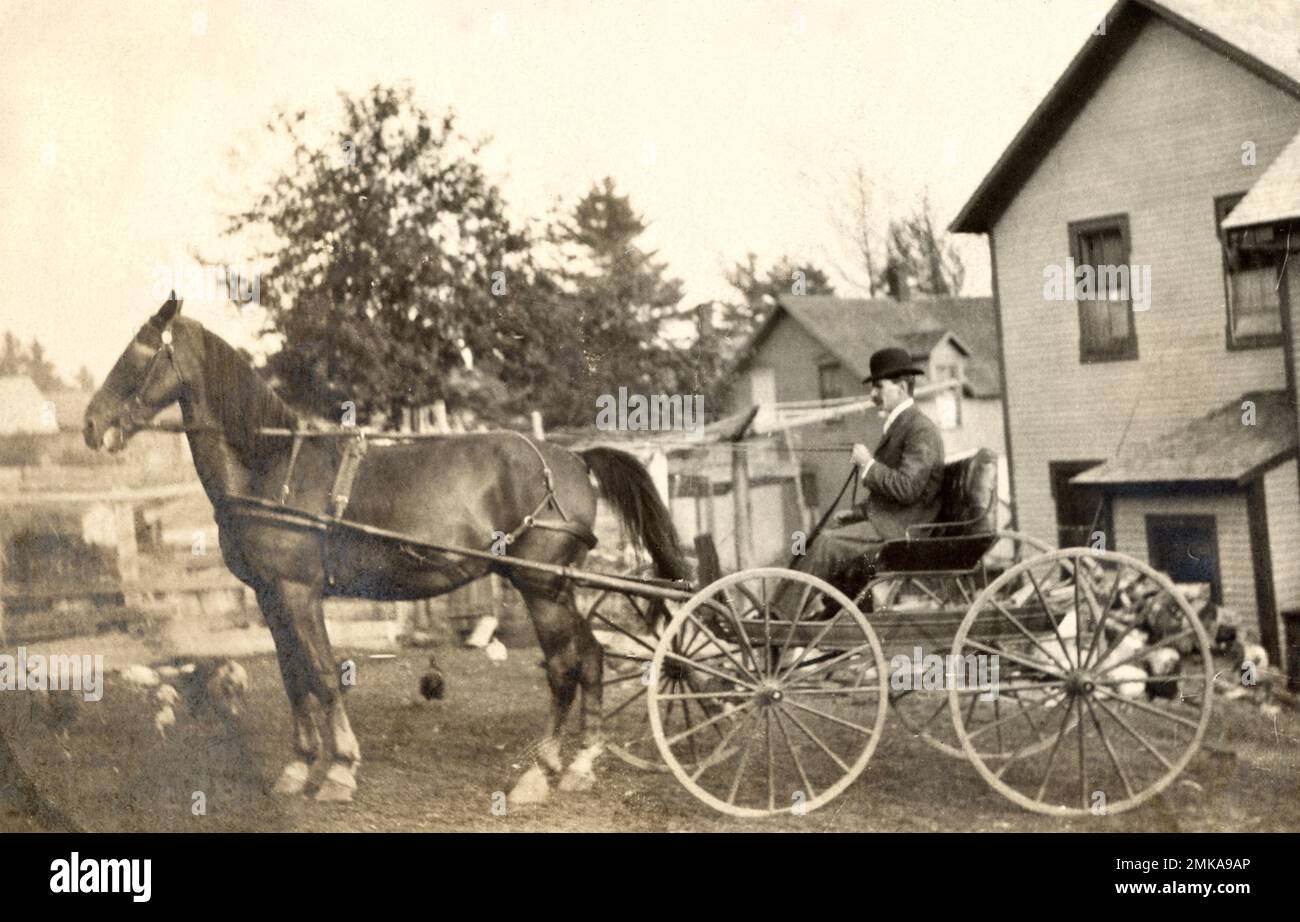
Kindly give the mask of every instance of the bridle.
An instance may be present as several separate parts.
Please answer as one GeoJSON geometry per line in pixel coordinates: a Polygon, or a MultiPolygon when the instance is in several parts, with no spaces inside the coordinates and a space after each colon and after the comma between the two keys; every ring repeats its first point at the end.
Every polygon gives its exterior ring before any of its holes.
{"type": "MultiPolygon", "coordinates": [[[[125,436],[150,428],[150,420],[160,410],[147,407],[140,396],[146,389],[165,355],[183,391],[188,385],[176,360],[173,344],[172,332],[169,325],[161,331],[161,344],[151,357],[146,365],[140,382],[131,397],[127,399],[122,410],[114,421],[125,436]]],[[[195,429],[204,427],[185,427],[195,429]]]]}

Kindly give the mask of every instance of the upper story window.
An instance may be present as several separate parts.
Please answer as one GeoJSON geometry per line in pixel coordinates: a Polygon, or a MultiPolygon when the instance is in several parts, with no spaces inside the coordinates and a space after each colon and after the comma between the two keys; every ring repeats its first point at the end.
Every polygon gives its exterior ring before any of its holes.
{"type": "Polygon", "coordinates": [[[1254,228],[1238,234],[1226,235],[1220,224],[1243,197],[1244,193],[1215,198],[1215,225],[1222,244],[1227,322],[1227,343],[1229,348],[1245,348],[1280,345],[1281,341],[1281,323],[1279,281],[1285,253],[1285,245],[1272,228],[1254,228]]]}
{"type": "Polygon", "coordinates": [[[1070,245],[1076,273],[1076,294],[1087,295],[1077,298],[1080,329],[1080,361],[1084,363],[1132,359],[1138,356],[1137,337],[1134,323],[1131,293],[1128,289],[1129,257],[1129,233],[1127,217],[1120,215],[1069,224],[1070,245]]]}

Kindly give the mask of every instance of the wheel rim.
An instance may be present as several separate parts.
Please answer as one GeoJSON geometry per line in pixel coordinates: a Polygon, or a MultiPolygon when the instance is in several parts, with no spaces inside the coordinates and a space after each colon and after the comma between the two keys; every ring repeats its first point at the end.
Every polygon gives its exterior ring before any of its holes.
{"type": "Polygon", "coordinates": [[[1011,720],[992,728],[1005,734],[1013,755],[996,761],[977,750],[990,728],[974,728],[965,721],[963,696],[955,686],[948,693],[954,727],[969,760],[992,787],[1025,809],[1052,815],[1108,815],[1132,809],[1164,790],[1194,757],[1209,722],[1212,696],[1213,666],[1208,637],[1201,622],[1168,578],[1141,561],[1112,552],[1074,547],[1041,555],[1008,570],[979,596],[959,628],[952,650],[959,656],[1000,656],[1000,693],[1013,692],[1036,717],[1037,734],[1011,720]],[[1016,606],[1007,605],[1005,589],[1020,583],[1028,590],[1016,606]],[[1055,588],[1043,589],[1050,579],[1059,580],[1055,588]]]}
{"type": "Polygon", "coordinates": [[[735,816],[762,816],[788,812],[798,815],[819,808],[839,794],[864,770],[879,741],[888,705],[885,657],[873,630],[852,601],[820,579],[795,571],[765,567],[734,574],[707,586],[677,612],[656,647],[647,695],[650,724],[661,757],[681,783],[700,801],[735,816]],[[800,599],[785,619],[770,607],[779,586],[794,583],[792,594],[800,599]],[[825,601],[839,608],[828,620],[810,620],[825,601]]]}

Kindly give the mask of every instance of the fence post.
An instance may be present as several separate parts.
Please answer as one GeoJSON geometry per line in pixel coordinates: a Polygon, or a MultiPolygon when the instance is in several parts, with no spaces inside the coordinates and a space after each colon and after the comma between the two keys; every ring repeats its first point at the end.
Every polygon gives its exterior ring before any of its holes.
{"type": "Polygon", "coordinates": [[[738,568],[743,570],[751,566],[753,555],[752,536],[750,532],[750,490],[747,447],[746,443],[738,441],[731,444],[732,461],[734,539],[738,568]]]}

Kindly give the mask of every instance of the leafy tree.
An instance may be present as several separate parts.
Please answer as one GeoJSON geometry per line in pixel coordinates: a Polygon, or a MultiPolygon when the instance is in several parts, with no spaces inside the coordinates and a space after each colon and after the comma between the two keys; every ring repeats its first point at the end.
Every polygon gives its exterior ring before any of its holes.
{"type": "Polygon", "coordinates": [[[964,281],[965,267],[953,241],[934,218],[932,208],[927,193],[909,217],[890,221],[887,239],[887,271],[900,271],[911,287],[922,293],[939,296],[955,296],[959,294],[964,281]]]}
{"type": "Polygon", "coordinates": [[[594,185],[567,215],[553,223],[549,236],[560,261],[545,323],[550,335],[535,338],[529,351],[527,389],[552,425],[591,425],[596,413],[595,398],[623,386],[633,393],[679,393],[692,362],[690,351],[673,346],[667,339],[667,324],[684,315],[678,306],[682,296],[682,281],[667,276],[667,266],[637,242],[649,225],[625,195],[619,195],[613,179],[594,185]]]}
{"type": "Polygon", "coordinates": [[[450,408],[490,409],[506,396],[501,373],[522,355],[518,330],[534,328],[529,313],[535,309],[537,274],[531,262],[529,235],[507,217],[503,198],[476,160],[482,147],[457,133],[454,112],[433,118],[414,102],[412,90],[377,86],[359,97],[342,94],[343,118],[328,147],[313,146],[303,138],[305,113],[280,113],[266,126],[274,139],[291,147],[291,159],[247,210],[231,215],[228,233],[268,241],[257,257],[271,263],[259,288],[271,331],[283,336],[283,347],[267,363],[288,399],[336,420],[341,401],[355,401],[359,423],[444,399],[450,408]]]}
{"type": "Polygon", "coordinates": [[[21,375],[29,377],[40,391],[47,393],[62,390],[66,387],[52,362],[47,359],[43,346],[35,338],[29,347],[24,347],[19,339],[13,333],[6,331],[3,338],[3,346],[0,352],[0,375],[21,375]]]}
{"type": "Polygon", "coordinates": [[[834,288],[825,272],[809,262],[797,263],[786,255],[766,270],[760,270],[756,254],[749,252],[744,262],[737,262],[727,273],[728,284],[738,292],[740,298],[724,305],[722,319],[732,341],[732,347],[737,348],[745,342],[758,330],[774,308],[778,298],[787,295],[834,295],[834,288]]]}

